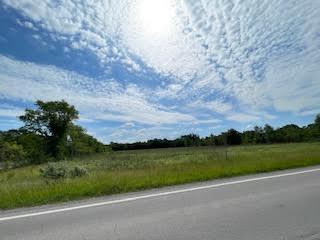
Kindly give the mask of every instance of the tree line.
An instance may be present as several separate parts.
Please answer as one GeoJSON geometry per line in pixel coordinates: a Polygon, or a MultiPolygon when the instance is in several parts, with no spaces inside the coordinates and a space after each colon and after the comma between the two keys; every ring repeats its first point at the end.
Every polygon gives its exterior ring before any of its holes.
{"type": "Polygon", "coordinates": [[[24,114],[18,118],[25,124],[22,128],[5,131],[0,132],[0,168],[19,166],[29,164],[38,164],[44,162],[53,161],[107,151],[107,147],[96,139],[86,133],[86,130],[72,122],[77,119],[79,114],[75,107],[64,101],[54,101],[44,102],[40,100],[36,102],[36,109],[26,109],[24,114]]]}
{"type": "Polygon", "coordinates": [[[239,132],[234,129],[230,129],[217,135],[212,135],[205,137],[201,137],[195,134],[184,135],[173,140],[163,139],[154,139],[142,142],[128,143],[115,143],[111,142],[110,145],[106,145],[89,135],[84,128],[74,124],[74,120],[78,119],[79,114],[75,107],[64,101],[52,101],[46,102],[37,100],[35,109],[26,109],[24,114],[18,118],[25,124],[20,128],[0,132],[0,168],[12,167],[30,164],[37,164],[45,162],[53,161],[96,153],[107,152],[110,148],[115,151],[126,150],[178,147],[205,146],[237,145],[244,144],[283,143],[311,141],[320,141],[320,114],[317,115],[314,122],[306,126],[302,127],[292,124],[286,125],[279,128],[274,128],[268,124],[263,127],[256,126],[253,130],[239,132]]]}
{"type": "Polygon", "coordinates": [[[267,124],[263,127],[256,126],[253,130],[249,130],[241,132],[234,129],[230,129],[217,135],[210,134],[210,136],[200,137],[199,135],[193,134],[184,135],[173,140],[163,139],[154,139],[146,141],[142,141],[133,143],[116,143],[112,142],[110,145],[112,149],[116,151],[123,150],[149,149],[156,148],[184,147],[199,146],[218,146],[229,145],[252,144],[261,144],[286,143],[316,141],[320,141],[320,114],[318,114],[315,119],[314,123],[308,125],[303,127],[300,127],[294,124],[289,124],[278,128],[274,128],[267,124]]]}

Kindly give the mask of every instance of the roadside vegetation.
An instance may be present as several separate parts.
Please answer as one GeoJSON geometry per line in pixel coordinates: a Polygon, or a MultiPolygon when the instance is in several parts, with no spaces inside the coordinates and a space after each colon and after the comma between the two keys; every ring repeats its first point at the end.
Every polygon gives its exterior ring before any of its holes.
{"type": "Polygon", "coordinates": [[[157,187],[227,177],[320,164],[320,114],[313,123],[301,128],[293,124],[275,129],[268,125],[262,128],[258,127],[251,131],[239,132],[233,129],[219,135],[201,138],[194,134],[183,136],[174,140],[158,139],[130,144],[121,144],[113,143],[109,146],[102,144],[74,122],[78,117],[78,113],[75,108],[64,101],[45,102],[37,101],[35,109],[27,109],[24,115],[19,117],[25,124],[23,128],[0,132],[0,209],[6,209],[44,204],[83,198],[90,196],[96,196],[133,191],[157,187]],[[143,150],[129,150],[133,149],[148,148],[143,150]]]}
{"type": "Polygon", "coordinates": [[[19,167],[34,164],[40,164],[46,162],[51,162],[60,161],[66,159],[98,153],[102,153],[108,151],[107,147],[91,136],[87,134],[85,129],[73,123],[74,120],[78,119],[78,111],[71,105],[64,101],[56,101],[50,102],[36,101],[36,109],[26,109],[25,114],[18,118],[26,124],[21,128],[0,132],[0,169],[6,169],[19,167]]]}
{"type": "Polygon", "coordinates": [[[247,146],[219,147],[198,147],[124,151],[112,152],[93,155],[89,157],[77,158],[47,164],[35,165],[18,168],[0,172],[0,209],[30,206],[84,198],[90,196],[98,196],[139,190],[157,187],[240,175],[320,164],[320,143],[295,143],[291,144],[282,144],[247,146]],[[72,174],[77,168],[81,174],[72,174]]]}

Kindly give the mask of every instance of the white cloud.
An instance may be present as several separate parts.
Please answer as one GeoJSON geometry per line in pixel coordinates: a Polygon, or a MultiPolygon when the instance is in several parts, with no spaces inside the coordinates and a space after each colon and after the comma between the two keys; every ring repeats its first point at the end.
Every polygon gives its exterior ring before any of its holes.
{"type": "Polygon", "coordinates": [[[143,71],[144,64],[163,76],[162,85],[156,85],[155,90],[150,93],[145,93],[143,83],[138,86],[134,85],[122,86],[114,80],[107,80],[100,82],[69,72],[57,70],[53,67],[37,67],[19,62],[18,67],[25,70],[7,73],[6,68],[12,69],[17,66],[8,60],[1,73],[2,81],[0,85],[4,97],[21,99],[32,101],[37,97],[56,99],[62,96],[79,105],[87,115],[96,118],[127,122],[148,122],[165,124],[182,121],[196,122],[199,112],[195,112],[195,106],[204,111],[221,114],[231,121],[246,122],[275,118],[270,112],[292,112],[302,115],[315,113],[320,107],[320,73],[319,69],[320,57],[320,2],[312,0],[299,1],[271,0],[252,1],[248,0],[203,1],[185,0],[150,0],[88,1],[20,0],[3,0],[5,4],[17,10],[27,18],[24,26],[46,30],[54,40],[67,42],[66,49],[72,48],[91,51],[105,64],[116,61],[127,66],[130,71],[143,71]],[[148,97],[160,102],[164,100],[177,101],[164,107],[151,102],[148,97]],[[168,109],[189,109],[192,116],[168,109]],[[23,82],[19,78],[24,79],[24,89],[17,89],[14,85],[23,82]],[[24,69],[30,66],[35,70],[34,74],[24,69]]]}
{"type": "Polygon", "coordinates": [[[98,120],[121,121],[127,122],[129,121],[150,124],[165,124],[196,120],[192,116],[177,112],[170,111],[159,105],[154,104],[148,101],[148,96],[137,87],[131,84],[125,87],[111,79],[97,80],[51,66],[41,65],[13,60],[0,55],[0,98],[5,99],[25,101],[32,102],[38,99],[47,100],[51,100],[64,99],[77,107],[85,118],[98,120]]]}
{"type": "Polygon", "coordinates": [[[67,1],[41,0],[4,0],[3,3],[17,10],[32,21],[26,21],[23,25],[27,27],[40,28],[47,30],[53,39],[69,42],[70,47],[77,49],[83,49],[92,51],[100,59],[101,63],[116,61],[120,61],[128,58],[127,50],[114,46],[121,31],[122,19],[125,19],[130,8],[130,2],[122,1],[105,1],[101,0],[97,1],[67,1]],[[117,52],[117,55],[114,54],[114,48],[117,52]]]}
{"type": "Polygon", "coordinates": [[[228,120],[238,122],[244,123],[247,122],[252,122],[257,121],[261,118],[259,116],[243,113],[231,113],[233,114],[229,114],[226,118],[228,120]]]}
{"type": "Polygon", "coordinates": [[[319,92],[314,90],[319,82],[319,72],[314,67],[320,60],[319,46],[320,2],[312,0],[293,2],[282,0],[264,0],[254,3],[250,0],[238,1],[212,1],[208,0],[200,1],[186,0],[182,1],[164,0],[160,3],[156,0],[114,1],[84,1],[78,2],[70,1],[36,0],[4,0],[5,5],[15,8],[34,22],[26,21],[27,25],[39,26],[47,30],[56,39],[69,39],[71,48],[88,49],[96,54],[102,62],[118,60],[132,71],[140,71],[141,67],[129,55],[135,54],[148,66],[165,76],[172,76],[174,81],[168,88],[164,87],[159,93],[159,97],[175,97],[178,88],[180,99],[191,94],[195,96],[211,95],[217,92],[233,97],[246,106],[260,109],[272,107],[280,111],[301,111],[305,109],[318,108],[315,103],[319,98],[319,92]],[[284,81],[283,75],[288,72],[294,75],[295,80],[289,79],[291,88],[287,88],[277,81],[284,81]],[[307,90],[299,87],[306,81],[306,76],[312,89],[312,97],[304,98],[307,90]],[[279,100],[276,88],[284,94],[279,100]],[[284,64],[288,57],[292,60],[289,65],[284,64]],[[298,75],[293,74],[297,68],[301,69],[298,75]],[[314,76],[310,80],[310,70],[314,76]],[[276,80],[280,75],[282,80],[276,80]],[[293,96],[292,91],[298,92],[293,96]]]}
{"type": "Polygon", "coordinates": [[[34,25],[33,23],[28,21],[23,21],[25,22],[20,21],[20,19],[17,19],[17,23],[21,26],[26,27],[32,30],[37,31],[39,30],[34,26],[34,25]]]}
{"type": "Polygon", "coordinates": [[[312,114],[320,108],[320,103],[319,99],[320,95],[320,75],[319,62],[316,58],[309,56],[309,58],[302,56],[297,58],[289,56],[277,59],[268,67],[266,74],[266,80],[261,84],[261,88],[268,92],[269,103],[272,104],[275,109],[279,111],[289,111],[297,113],[301,112],[303,116],[308,113],[312,114]]]}
{"type": "Polygon", "coordinates": [[[196,109],[206,109],[210,111],[211,112],[222,114],[224,114],[232,110],[232,108],[233,108],[231,104],[221,99],[217,99],[213,100],[206,101],[202,100],[197,100],[188,104],[188,108],[189,107],[196,109]]]}
{"type": "MultiPolygon", "coordinates": [[[[286,1],[260,1],[256,5],[250,1],[191,1],[183,1],[186,10],[182,13],[188,19],[187,25],[190,29],[190,37],[207,47],[206,56],[213,61],[212,67],[214,71],[218,71],[223,75],[225,83],[222,90],[226,95],[230,95],[236,98],[243,104],[253,107],[262,108],[272,106],[279,111],[295,111],[301,108],[315,106],[320,94],[318,85],[320,76],[319,71],[315,72],[315,65],[320,62],[319,40],[320,6],[319,2],[311,1],[290,2],[286,1]],[[284,73],[281,77],[271,76],[265,71],[270,71],[287,73],[293,71],[294,79],[289,79],[284,73]],[[308,94],[306,89],[299,88],[302,84],[314,89],[311,93],[313,97],[303,97],[308,94]],[[313,79],[305,76],[308,71],[314,71],[313,79]],[[289,64],[278,64],[280,59],[284,63],[288,60],[293,59],[289,64]],[[287,84],[281,85],[277,81],[290,83],[290,88],[286,88],[287,84]],[[268,81],[270,85],[266,88],[264,81],[268,81]],[[292,103],[290,108],[284,101],[292,103]],[[296,91],[294,96],[289,92],[296,91]],[[297,76],[297,71],[301,71],[297,76]],[[276,100],[280,96],[280,101],[276,100]],[[271,97],[274,101],[269,101],[271,97]]],[[[203,88],[215,88],[216,86],[208,82],[203,88]]]]}

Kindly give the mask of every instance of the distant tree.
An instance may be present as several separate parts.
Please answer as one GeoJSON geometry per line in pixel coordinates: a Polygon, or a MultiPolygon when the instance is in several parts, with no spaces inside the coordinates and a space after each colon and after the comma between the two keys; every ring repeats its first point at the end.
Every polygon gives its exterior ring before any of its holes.
{"type": "Polygon", "coordinates": [[[215,137],[212,133],[210,136],[205,137],[201,139],[200,138],[201,144],[201,146],[211,146],[215,145],[215,137]]]}
{"type": "Polygon", "coordinates": [[[28,109],[25,110],[25,114],[19,117],[25,124],[24,128],[26,130],[45,137],[48,141],[50,152],[54,158],[58,158],[63,157],[65,149],[67,137],[67,131],[72,121],[78,118],[78,112],[74,106],[70,105],[66,102],[64,100],[60,101],[52,101],[46,102],[38,100],[36,103],[37,108],[36,110],[28,109]]]}
{"type": "Polygon", "coordinates": [[[241,133],[237,131],[234,129],[229,129],[227,133],[227,144],[230,145],[237,145],[241,144],[241,133]]]}
{"type": "Polygon", "coordinates": [[[154,148],[177,147],[202,146],[210,146],[214,145],[219,146],[225,145],[248,144],[276,143],[310,141],[320,141],[320,114],[318,114],[315,119],[314,123],[301,127],[291,124],[278,128],[274,128],[267,124],[263,127],[256,126],[253,130],[249,130],[241,132],[236,131],[235,129],[231,129],[226,132],[223,132],[217,135],[212,135],[201,138],[198,135],[192,134],[182,136],[173,140],[161,139],[154,139],[143,142],[127,143],[111,143],[110,145],[113,150],[126,150],[141,149],[154,148]]]}
{"type": "Polygon", "coordinates": [[[228,133],[222,133],[214,137],[214,139],[215,145],[219,146],[227,144],[226,137],[227,139],[226,134],[228,133]]]}
{"type": "Polygon", "coordinates": [[[264,143],[266,142],[266,138],[264,130],[262,127],[255,126],[254,128],[255,134],[255,139],[256,143],[264,143]]]}
{"type": "Polygon", "coordinates": [[[190,135],[185,135],[181,136],[181,140],[183,141],[185,147],[192,146],[199,146],[200,144],[200,139],[199,135],[193,134],[188,134],[190,135]]]}
{"type": "Polygon", "coordinates": [[[312,128],[311,132],[312,130],[312,135],[314,139],[320,140],[320,114],[317,114],[316,118],[315,119],[314,124],[310,127],[312,128]]]}
{"type": "Polygon", "coordinates": [[[300,142],[302,139],[302,129],[298,126],[294,124],[289,124],[277,129],[275,132],[276,138],[275,142],[288,142],[286,143],[293,142],[300,142]]]}
{"type": "Polygon", "coordinates": [[[320,114],[317,114],[316,118],[315,119],[315,125],[320,127],[320,114]]]}
{"type": "Polygon", "coordinates": [[[264,127],[263,131],[264,133],[264,138],[266,143],[272,143],[274,140],[274,131],[273,127],[269,126],[271,125],[266,124],[264,127]]]}
{"type": "Polygon", "coordinates": [[[251,131],[244,131],[242,134],[242,143],[245,144],[255,144],[256,142],[256,135],[255,131],[249,130],[251,131]]]}

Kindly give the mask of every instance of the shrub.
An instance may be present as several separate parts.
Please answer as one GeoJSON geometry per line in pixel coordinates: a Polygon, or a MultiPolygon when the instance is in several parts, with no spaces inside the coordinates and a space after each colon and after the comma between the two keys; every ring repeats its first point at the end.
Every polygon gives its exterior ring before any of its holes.
{"type": "Polygon", "coordinates": [[[70,173],[70,177],[74,178],[75,177],[80,177],[88,174],[87,168],[86,170],[84,167],[76,166],[74,168],[70,170],[69,175],[70,173]]]}
{"type": "Polygon", "coordinates": [[[49,164],[44,167],[45,168],[40,168],[40,174],[45,178],[56,179],[63,178],[67,177],[67,171],[66,167],[65,167],[61,165],[53,164],[49,164]]]}
{"type": "Polygon", "coordinates": [[[52,179],[57,179],[70,177],[71,178],[80,177],[88,174],[88,172],[86,168],[80,166],[76,166],[73,168],[69,168],[66,166],[61,164],[55,163],[56,164],[50,163],[43,168],[40,168],[40,173],[42,177],[52,179]]]}
{"type": "Polygon", "coordinates": [[[0,142],[0,163],[4,164],[3,165],[8,167],[9,165],[18,166],[23,165],[25,162],[26,158],[26,154],[22,146],[17,144],[14,142],[11,143],[7,142],[0,142]]]}
{"type": "Polygon", "coordinates": [[[17,139],[17,143],[23,146],[23,148],[26,153],[26,157],[29,164],[37,164],[45,162],[47,162],[50,160],[48,155],[46,153],[46,142],[44,138],[44,137],[37,135],[33,133],[25,132],[23,132],[23,133],[19,135],[17,139]]]}

